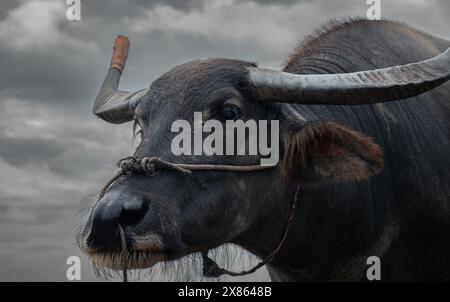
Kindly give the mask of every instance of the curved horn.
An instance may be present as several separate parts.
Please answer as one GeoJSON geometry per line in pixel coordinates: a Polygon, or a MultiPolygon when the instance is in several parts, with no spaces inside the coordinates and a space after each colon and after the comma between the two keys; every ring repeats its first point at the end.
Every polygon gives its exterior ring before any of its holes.
{"type": "Polygon", "coordinates": [[[249,72],[248,79],[252,92],[256,99],[269,102],[276,102],[310,104],[346,105],[358,105],[393,101],[416,96],[446,82],[450,77],[450,47],[446,51],[435,57],[424,61],[405,65],[373,70],[341,74],[327,74],[301,75],[253,67],[248,67],[249,72]]]}
{"type": "Polygon", "coordinates": [[[132,120],[134,115],[134,110],[143,96],[144,96],[149,89],[144,89],[134,92],[119,91],[118,86],[120,81],[120,77],[125,65],[127,59],[129,47],[129,41],[127,37],[123,36],[118,36],[115,41],[110,67],[106,77],[95,100],[93,109],[93,113],[108,122],[117,124],[127,122],[132,120]]]}

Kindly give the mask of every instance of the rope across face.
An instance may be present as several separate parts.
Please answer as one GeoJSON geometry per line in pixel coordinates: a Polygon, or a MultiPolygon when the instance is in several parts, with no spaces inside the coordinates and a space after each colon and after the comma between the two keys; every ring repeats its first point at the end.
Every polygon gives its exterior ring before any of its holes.
{"type": "MultiPolygon", "coordinates": [[[[193,170],[202,171],[209,171],[213,170],[243,172],[258,171],[273,168],[276,166],[242,165],[226,165],[204,164],[178,164],[169,162],[156,157],[146,157],[141,159],[131,156],[122,159],[118,161],[117,166],[119,169],[114,176],[110,178],[102,188],[98,195],[97,202],[103,197],[106,191],[111,185],[116,180],[122,175],[127,173],[131,173],[149,176],[153,176],[158,168],[166,169],[180,172],[184,174],[191,175],[193,170]]],[[[283,234],[281,239],[274,250],[260,262],[251,269],[237,273],[220,268],[215,261],[208,257],[207,251],[202,251],[201,255],[203,260],[203,275],[206,277],[219,277],[225,274],[232,276],[240,276],[253,273],[266,264],[270,263],[282,247],[287,237],[288,231],[293,220],[294,211],[297,206],[300,186],[298,186],[296,190],[294,198],[288,214],[283,234]]],[[[121,232],[121,239],[122,251],[121,255],[127,255],[126,238],[121,226],[119,225],[119,229],[121,232]]],[[[123,259],[123,281],[127,282],[127,259],[123,259]]],[[[121,257],[126,258],[126,256],[121,257]]]]}
{"type": "Polygon", "coordinates": [[[127,173],[143,174],[150,175],[148,176],[154,175],[155,171],[160,168],[168,169],[178,171],[184,174],[191,174],[191,171],[180,166],[176,164],[168,162],[156,157],[146,157],[141,160],[131,156],[121,159],[117,164],[118,168],[127,173]]]}

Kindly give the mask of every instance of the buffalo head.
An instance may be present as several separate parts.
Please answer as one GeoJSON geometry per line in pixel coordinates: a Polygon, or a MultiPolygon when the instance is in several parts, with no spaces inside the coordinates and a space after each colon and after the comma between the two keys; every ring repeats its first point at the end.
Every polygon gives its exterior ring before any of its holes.
{"type": "Polygon", "coordinates": [[[276,245],[281,235],[295,187],[298,182],[318,183],[322,181],[358,181],[366,179],[381,170],[383,164],[382,151],[369,137],[339,124],[320,120],[313,121],[291,114],[292,106],[285,103],[335,105],[359,105],[398,100],[420,94],[448,80],[450,76],[449,64],[450,50],[435,58],[412,64],[375,70],[343,74],[301,75],[259,68],[255,64],[238,60],[216,59],[196,61],[178,66],[154,81],[150,87],[136,92],[118,91],[118,84],[127,56],[129,43],[127,38],[118,36],[113,54],[112,64],[95,102],[94,113],[110,123],[122,123],[134,120],[140,128],[141,142],[133,155],[138,158],[155,156],[174,163],[246,165],[254,164],[259,155],[239,156],[176,155],[171,152],[171,142],[175,135],[171,130],[172,123],[179,119],[192,121],[195,112],[201,112],[204,120],[278,120],[280,124],[280,163],[273,169],[248,173],[213,171],[193,172],[193,177],[169,170],[158,170],[151,176],[130,173],[122,176],[112,183],[101,199],[96,203],[80,236],[82,249],[91,256],[95,264],[115,269],[120,268],[120,239],[118,225],[123,228],[129,253],[128,268],[149,267],[160,261],[176,259],[188,254],[208,250],[229,242],[238,244],[261,257],[268,254],[276,245]]]}

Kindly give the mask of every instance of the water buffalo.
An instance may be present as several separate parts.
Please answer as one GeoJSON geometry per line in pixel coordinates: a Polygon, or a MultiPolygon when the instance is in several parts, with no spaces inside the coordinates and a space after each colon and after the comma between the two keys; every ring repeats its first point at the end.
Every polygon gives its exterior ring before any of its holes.
{"type": "Polygon", "coordinates": [[[193,61],[176,67],[154,81],[150,87],[136,92],[117,91],[119,80],[127,55],[127,38],[118,37],[110,69],[94,105],[94,113],[110,123],[122,123],[134,120],[141,128],[142,141],[134,153],[135,158],[158,157],[173,163],[247,165],[255,163],[255,156],[174,155],[171,151],[171,123],[178,119],[192,120],[195,112],[202,112],[205,118],[221,120],[280,120],[280,161],[276,168],[246,173],[231,171],[193,171],[194,177],[166,169],[156,170],[151,176],[128,172],[114,180],[94,207],[79,237],[81,247],[97,266],[120,269],[121,240],[118,225],[122,227],[128,252],[128,268],[152,267],[157,262],[174,260],[189,254],[207,251],[226,243],[234,243],[263,259],[279,245],[296,188],[300,188],[292,225],[280,250],[266,267],[273,281],[328,280],[366,280],[367,258],[374,255],[381,258],[381,280],[450,280],[450,152],[449,133],[450,85],[445,83],[450,77],[450,42],[419,31],[401,23],[389,21],[352,20],[332,23],[305,40],[291,55],[282,71],[263,69],[253,63],[229,59],[213,59],[193,61]]]}

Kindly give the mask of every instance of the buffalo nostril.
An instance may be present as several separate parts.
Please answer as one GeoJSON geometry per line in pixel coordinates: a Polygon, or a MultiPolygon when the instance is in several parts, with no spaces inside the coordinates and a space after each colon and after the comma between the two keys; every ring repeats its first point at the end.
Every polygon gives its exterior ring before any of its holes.
{"type": "Polygon", "coordinates": [[[91,248],[98,249],[114,249],[117,247],[117,243],[119,239],[117,231],[117,227],[120,215],[121,207],[116,205],[112,203],[100,202],[94,209],[91,218],[91,230],[87,239],[87,246],[91,248]]]}
{"type": "Polygon", "coordinates": [[[148,207],[147,203],[142,200],[131,200],[127,201],[123,204],[122,209],[120,216],[120,223],[126,225],[135,224],[139,222],[145,215],[147,211],[148,207]]]}

